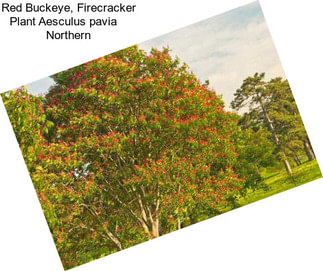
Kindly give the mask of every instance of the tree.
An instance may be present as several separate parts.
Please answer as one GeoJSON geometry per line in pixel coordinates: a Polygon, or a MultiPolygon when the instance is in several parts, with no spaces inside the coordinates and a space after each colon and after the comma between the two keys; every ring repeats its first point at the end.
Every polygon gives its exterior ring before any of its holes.
{"type": "Polygon", "coordinates": [[[286,152],[290,151],[297,164],[301,163],[300,162],[297,153],[304,149],[309,161],[314,160],[315,156],[313,151],[311,148],[307,134],[300,115],[294,98],[291,91],[288,81],[278,77],[273,79],[269,81],[267,86],[268,90],[271,94],[271,101],[268,110],[272,118],[275,123],[276,127],[279,127],[279,133],[286,146],[286,152]]]}
{"type": "Polygon", "coordinates": [[[287,172],[291,175],[292,171],[288,158],[292,157],[298,166],[300,163],[299,154],[304,147],[309,160],[314,160],[314,154],[310,146],[308,138],[289,85],[288,81],[278,77],[270,80],[268,83],[264,81],[265,73],[260,74],[256,73],[253,77],[249,77],[245,79],[241,87],[235,92],[235,98],[230,105],[235,109],[240,109],[245,107],[249,107],[248,112],[244,113],[239,122],[240,126],[244,129],[252,127],[257,129],[260,127],[266,128],[271,134],[272,140],[276,146],[275,151],[284,163],[287,172]]]}
{"type": "MultiPolygon", "coordinates": [[[[161,51],[153,49],[149,55],[134,46],[54,75],[55,85],[41,102],[46,116],[45,121],[54,125],[46,136],[39,133],[40,140],[31,142],[38,150],[31,176],[64,265],[69,268],[96,258],[153,238],[219,213],[220,209],[231,204],[245,184],[254,174],[252,169],[248,170],[249,177],[238,171],[244,167],[238,160],[239,154],[234,145],[241,130],[237,126],[237,115],[224,111],[224,103],[207,84],[202,84],[185,64],[180,64],[179,59],[172,59],[167,48],[161,51]]],[[[29,103],[29,108],[35,107],[34,103],[29,103]]],[[[25,142],[20,142],[23,151],[25,142]]],[[[11,118],[20,118],[14,114],[11,118]]]]}
{"type": "MultiPolygon", "coordinates": [[[[261,188],[268,188],[263,182],[261,175],[260,169],[264,167],[274,166],[276,158],[274,152],[275,146],[270,139],[270,134],[265,128],[259,127],[261,128],[255,129],[249,128],[243,129],[237,134],[235,146],[239,156],[236,167],[239,172],[245,176],[249,176],[244,185],[245,190],[249,189],[255,190],[261,188]]],[[[240,190],[244,194],[244,190],[240,190]]]]}
{"type": "Polygon", "coordinates": [[[271,92],[268,90],[266,82],[264,81],[265,73],[260,74],[256,73],[253,77],[249,77],[244,80],[242,86],[234,93],[235,99],[231,103],[231,107],[238,110],[246,106],[250,107],[249,108],[249,112],[245,113],[252,117],[252,120],[263,125],[271,132],[273,141],[276,146],[278,151],[285,166],[287,172],[291,175],[292,173],[291,167],[288,160],[281,143],[278,133],[277,128],[274,123],[268,111],[268,107],[271,101],[271,92]]]}

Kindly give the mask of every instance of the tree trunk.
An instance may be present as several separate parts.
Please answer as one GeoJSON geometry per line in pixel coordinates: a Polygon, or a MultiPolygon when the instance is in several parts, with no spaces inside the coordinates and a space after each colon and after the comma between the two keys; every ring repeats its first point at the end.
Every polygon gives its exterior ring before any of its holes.
{"type": "Polygon", "coordinates": [[[286,159],[282,162],[284,162],[285,168],[288,174],[291,175],[292,175],[292,172],[291,167],[287,159],[286,159]]]}
{"type": "Polygon", "coordinates": [[[159,219],[157,218],[153,221],[152,226],[152,231],[151,233],[153,238],[159,237],[160,236],[160,232],[159,229],[160,231],[159,219]]]}
{"type": "Polygon", "coordinates": [[[121,251],[123,248],[122,244],[120,240],[117,235],[113,234],[112,232],[107,229],[105,229],[105,232],[110,240],[113,242],[118,250],[119,251],[121,251]]]}
{"type": "Polygon", "coordinates": [[[260,101],[261,107],[266,121],[269,127],[270,131],[272,134],[272,136],[276,145],[279,146],[279,139],[276,133],[273,123],[268,114],[266,109],[263,104],[262,101],[260,101]]]}
{"type": "MultiPolygon", "coordinates": [[[[265,107],[261,99],[259,99],[260,104],[266,121],[272,134],[273,139],[278,149],[280,146],[280,142],[274,126],[272,121],[270,118],[266,108],[265,107]]],[[[287,173],[290,175],[292,175],[292,172],[291,167],[287,159],[285,159],[283,160],[287,173]]]]}
{"type": "Polygon", "coordinates": [[[297,166],[301,165],[301,162],[298,156],[294,153],[294,156],[293,154],[294,158],[293,156],[295,162],[297,166]]]}
{"type": "Polygon", "coordinates": [[[177,218],[177,229],[181,229],[181,222],[180,218],[177,218]]]}
{"type": "Polygon", "coordinates": [[[311,161],[315,159],[315,156],[307,140],[305,138],[303,141],[305,151],[309,161],[311,161]]]}
{"type": "Polygon", "coordinates": [[[314,156],[314,159],[316,159],[316,157],[311,143],[309,139],[308,138],[307,136],[306,139],[308,143],[308,145],[309,145],[312,152],[314,156]]]}

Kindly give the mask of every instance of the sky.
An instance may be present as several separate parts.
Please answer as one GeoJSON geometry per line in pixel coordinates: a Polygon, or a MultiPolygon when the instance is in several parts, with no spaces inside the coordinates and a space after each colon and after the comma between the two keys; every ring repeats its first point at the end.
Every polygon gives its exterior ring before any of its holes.
{"type": "MultiPolygon", "coordinates": [[[[239,88],[246,77],[251,76],[257,72],[266,72],[266,80],[278,76],[286,78],[275,48],[263,14],[260,6],[258,2],[254,2],[249,4],[191,25],[145,42],[139,44],[139,47],[149,52],[152,46],[158,49],[168,46],[171,50],[171,55],[179,57],[181,61],[185,62],[201,81],[209,80],[211,86],[217,93],[222,96],[227,108],[234,97],[233,94],[239,88]]],[[[54,83],[51,78],[47,77],[27,85],[30,92],[34,94],[44,93],[54,83]]]]}

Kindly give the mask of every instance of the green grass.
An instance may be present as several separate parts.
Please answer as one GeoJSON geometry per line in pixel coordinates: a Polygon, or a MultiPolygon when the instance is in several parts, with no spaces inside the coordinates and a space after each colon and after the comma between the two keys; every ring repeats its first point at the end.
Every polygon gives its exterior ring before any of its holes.
{"type": "Polygon", "coordinates": [[[322,175],[319,167],[316,160],[312,161],[306,162],[301,165],[297,167],[293,168],[293,178],[288,175],[285,171],[281,170],[281,172],[272,172],[266,175],[264,182],[268,187],[268,189],[260,189],[255,191],[251,190],[247,192],[246,196],[239,198],[239,205],[243,206],[256,201],[270,196],[287,190],[292,188],[320,178],[322,175]]]}

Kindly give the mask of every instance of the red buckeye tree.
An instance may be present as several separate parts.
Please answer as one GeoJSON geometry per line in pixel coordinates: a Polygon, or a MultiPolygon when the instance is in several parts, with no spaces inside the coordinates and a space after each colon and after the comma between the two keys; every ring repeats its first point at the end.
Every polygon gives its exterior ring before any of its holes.
{"type": "Polygon", "coordinates": [[[186,65],[171,57],[167,48],[161,51],[153,49],[149,55],[134,46],[54,75],[56,85],[50,89],[43,104],[48,122],[54,123],[45,140],[35,141],[38,151],[32,178],[65,267],[69,268],[99,257],[186,226],[219,213],[219,209],[229,205],[244,185],[247,178],[239,172],[239,155],[234,145],[239,130],[236,125],[237,115],[224,111],[224,104],[214,91],[199,81],[186,65]]]}

